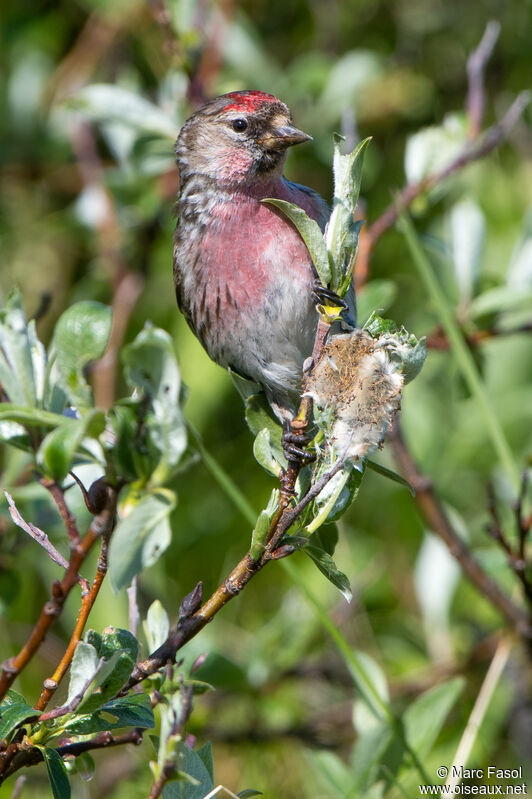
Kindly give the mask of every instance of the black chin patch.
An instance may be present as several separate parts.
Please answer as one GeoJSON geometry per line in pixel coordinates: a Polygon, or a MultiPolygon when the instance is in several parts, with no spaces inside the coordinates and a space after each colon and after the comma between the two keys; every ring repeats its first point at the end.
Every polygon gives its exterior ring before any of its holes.
{"type": "Polygon", "coordinates": [[[284,154],[283,151],[275,150],[265,150],[259,161],[257,169],[259,173],[270,171],[279,165],[284,154]]]}

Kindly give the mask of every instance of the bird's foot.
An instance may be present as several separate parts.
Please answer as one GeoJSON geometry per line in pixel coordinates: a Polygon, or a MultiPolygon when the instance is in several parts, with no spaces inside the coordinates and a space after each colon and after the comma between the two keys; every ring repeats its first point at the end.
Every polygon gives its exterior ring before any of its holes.
{"type": "Polygon", "coordinates": [[[316,454],[303,448],[310,442],[311,437],[300,432],[294,432],[288,423],[283,426],[282,443],[284,454],[288,461],[296,462],[301,465],[314,461],[316,458],[316,454]]]}
{"type": "Polygon", "coordinates": [[[348,304],[333,291],[322,285],[320,281],[317,279],[313,282],[312,295],[313,299],[319,304],[325,306],[331,306],[341,308],[340,314],[348,309],[348,304]]]}

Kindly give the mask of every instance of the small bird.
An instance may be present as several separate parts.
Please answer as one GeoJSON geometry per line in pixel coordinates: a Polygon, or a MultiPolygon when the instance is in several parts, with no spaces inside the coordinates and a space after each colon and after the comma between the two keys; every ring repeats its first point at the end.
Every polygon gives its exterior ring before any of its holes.
{"type": "Polygon", "coordinates": [[[317,276],[308,251],[295,226],[275,206],[261,202],[264,198],[277,198],[297,204],[324,229],[330,212],[324,200],[313,189],[288,181],[282,174],[289,147],[312,139],[293,125],[289,108],[274,96],[258,91],[239,91],[226,94],[209,101],[184,123],[175,148],[180,177],[180,192],[177,202],[178,222],[174,239],[174,279],[178,304],[193,331],[213,361],[261,384],[276,416],[285,423],[291,419],[299,399],[303,363],[312,351],[318,318],[313,293],[317,276]]]}

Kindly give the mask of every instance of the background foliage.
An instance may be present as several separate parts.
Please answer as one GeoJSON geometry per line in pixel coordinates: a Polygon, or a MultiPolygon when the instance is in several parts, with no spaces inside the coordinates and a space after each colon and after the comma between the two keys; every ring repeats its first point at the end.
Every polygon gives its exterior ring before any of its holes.
{"type": "MultiPolygon", "coordinates": [[[[149,319],[172,334],[188,394],[184,414],[210,452],[257,510],[265,506],[273,484],[254,461],[240,401],[227,375],[209,361],[176,310],[171,283],[172,204],[177,185],[171,145],[182,121],[202,96],[246,87],[276,93],[292,107],[295,121],[315,139],[290,155],[288,175],[331,198],[332,131],[341,130],[351,144],[370,134],[362,190],[365,217],[371,221],[390,203],[390,192],[437,163],[463,137],[467,54],[476,46],[490,17],[501,21],[501,34],[486,76],[489,124],[529,82],[531,8],[527,3],[395,2],[201,2],[194,0],[169,3],[93,2],[12,4],[3,9],[0,182],[1,299],[17,283],[30,317],[40,310],[38,332],[47,341],[62,310],[80,299],[113,304],[124,342],[131,342],[149,319]],[[411,142],[416,131],[444,124],[427,139],[411,142]],[[129,94],[109,96],[99,84],[113,84],[129,94]]],[[[251,785],[272,797],[340,796],[355,737],[352,720],[355,691],[348,671],[310,603],[287,572],[272,565],[184,651],[189,666],[202,651],[209,653],[200,675],[218,690],[197,699],[190,732],[214,745],[216,780],[238,791],[251,785]]],[[[368,471],[358,500],[342,521],[338,560],[350,579],[355,599],[349,606],[300,554],[290,562],[354,648],[371,655],[387,674],[394,706],[402,708],[423,690],[457,674],[466,680],[425,767],[429,775],[451,760],[491,658],[501,624],[497,613],[463,578],[438,541],[426,529],[407,490],[368,471]]],[[[503,148],[416,202],[414,210],[435,260],[445,295],[469,329],[489,327],[494,319],[503,330],[530,322],[532,150],[528,111],[503,148]]],[[[419,379],[406,392],[402,416],[405,435],[424,472],[433,480],[456,528],[468,541],[486,568],[510,591],[514,582],[503,555],[487,537],[486,485],[491,478],[502,501],[512,493],[475,403],[450,352],[432,351],[419,379]]],[[[172,517],[172,542],[164,557],[142,575],[138,590],[142,616],[157,597],[171,614],[200,578],[210,594],[248,547],[251,526],[202,460],[171,480],[179,499],[172,517]]],[[[492,402],[520,468],[531,448],[531,338],[525,334],[493,337],[474,352],[492,402]]],[[[55,567],[12,526],[5,503],[1,507],[0,638],[18,650],[47,595],[55,567]]],[[[374,249],[370,283],[360,297],[361,315],[377,306],[419,336],[432,332],[439,320],[400,233],[391,229],[374,249]]],[[[472,758],[474,766],[514,767],[530,760],[530,702],[524,657],[516,646],[486,714],[472,758]]],[[[139,749],[97,753],[99,767],[92,783],[75,783],[75,796],[146,797],[150,783],[145,745],[139,749]]],[[[1,484],[64,552],[66,536],[42,488],[27,482],[23,454],[4,451],[1,484]]],[[[70,635],[77,608],[71,600],[36,661],[19,680],[25,694],[36,695],[70,635]]],[[[106,585],[89,621],[92,628],[128,627],[127,597],[106,585]]],[[[107,405],[115,394],[113,358],[91,374],[97,402],[107,405]]],[[[42,771],[28,772],[32,796],[49,795],[42,771]]],[[[392,467],[391,453],[385,449],[379,461],[392,467]]],[[[81,495],[72,490],[72,501],[81,512],[81,495]]],[[[119,371],[118,395],[127,390],[119,371]]]]}

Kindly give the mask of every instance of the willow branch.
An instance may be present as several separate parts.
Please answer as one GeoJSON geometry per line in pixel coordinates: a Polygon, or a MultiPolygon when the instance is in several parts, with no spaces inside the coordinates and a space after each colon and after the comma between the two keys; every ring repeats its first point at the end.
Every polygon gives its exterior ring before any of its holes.
{"type": "Polygon", "coordinates": [[[485,111],[486,97],[484,82],[485,70],[499,36],[501,26],[499,22],[492,20],[487,25],[479,45],[470,55],[467,62],[468,88],[466,103],[466,110],[468,122],[468,137],[474,139],[480,134],[485,111]]]}
{"type": "Polygon", "coordinates": [[[32,524],[25,521],[19,512],[11,495],[4,489],[4,494],[7,500],[11,517],[15,525],[16,525],[30,535],[30,537],[38,543],[48,554],[51,560],[66,570],[69,568],[69,563],[58,551],[52,544],[44,531],[32,524]]]}
{"type": "Polygon", "coordinates": [[[66,502],[63,489],[53,480],[44,478],[40,478],[41,485],[48,490],[56,506],[67,531],[70,541],[76,544],[80,539],[80,535],[77,526],[76,520],[74,516],[70,511],[66,502]]]}
{"type": "MultiPolygon", "coordinates": [[[[137,728],[119,735],[114,735],[108,731],[101,732],[92,738],[80,741],[65,743],[55,748],[61,757],[76,757],[85,752],[129,744],[138,745],[142,743],[143,730],[137,728]]],[[[10,762],[9,766],[1,776],[0,783],[22,768],[37,765],[43,761],[43,756],[40,749],[34,747],[30,749],[19,749],[10,762]]]]}
{"type": "MultiPolygon", "coordinates": [[[[3,663],[0,676],[0,699],[3,698],[17,676],[28,664],[41,645],[54,621],[61,614],[65,602],[71,590],[80,580],[78,574],[80,567],[95,543],[108,530],[111,510],[107,508],[95,517],[86,535],[72,549],[70,559],[67,565],[66,571],[61,581],[55,581],[52,586],[51,596],[42,609],[37,622],[20,652],[3,663]]],[[[82,601],[90,591],[88,584],[85,580],[82,585],[82,601]]],[[[116,502],[116,490],[109,487],[109,492],[116,502]]],[[[0,762],[0,774],[2,769],[0,762]]]]}
{"type": "Polygon", "coordinates": [[[389,436],[400,471],[416,491],[415,500],[433,533],[442,539],[451,554],[459,563],[464,573],[481,594],[496,608],[513,628],[526,639],[532,638],[532,627],[526,613],[507,596],[484,570],[464,541],[456,533],[443,509],[430,480],[420,472],[408,449],[399,425],[397,418],[389,436]]]}
{"type": "MultiPolygon", "coordinates": [[[[55,692],[70,666],[76,647],[82,636],[89,615],[95,602],[102,584],[107,572],[107,553],[108,545],[107,536],[103,535],[102,540],[96,575],[88,593],[83,596],[75,627],[68,645],[57,667],[52,676],[44,681],[44,688],[35,706],[35,710],[43,710],[55,692]]],[[[108,521],[109,533],[114,523],[114,512],[110,508],[108,521]]]]}
{"type": "Polygon", "coordinates": [[[464,148],[447,166],[428,175],[418,182],[406,185],[398,194],[396,199],[375,221],[362,231],[359,244],[359,250],[355,270],[355,278],[358,289],[366,282],[369,272],[369,261],[373,250],[380,237],[397,221],[400,209],[408,208],[418,196],[434,187],[472,163],[485,157],[504,141],[529,104],[531,97],[530,91],[523,91],[516,98],[500,121],[488,129],[476,140],[468,141],[464,148]]]}

